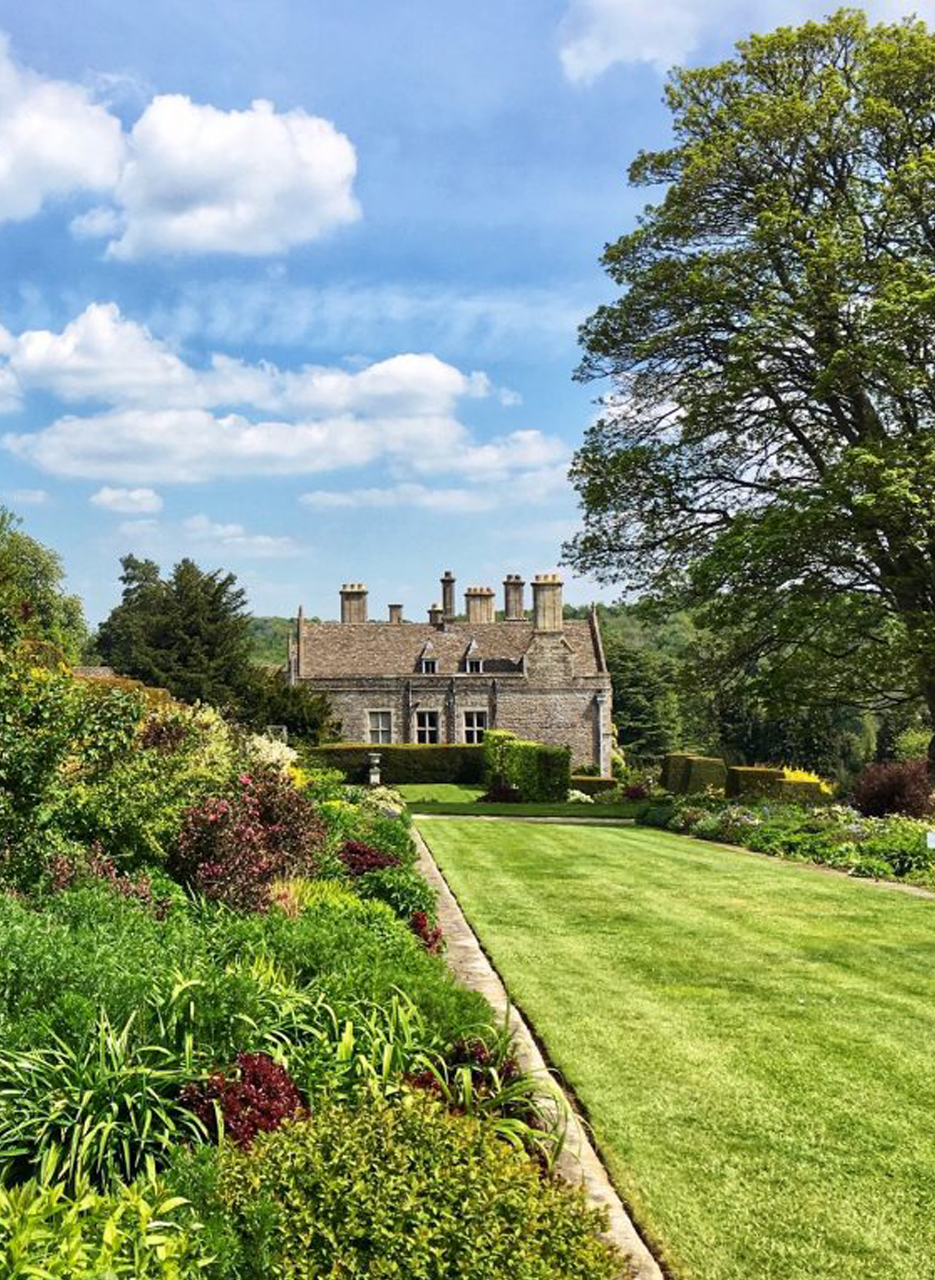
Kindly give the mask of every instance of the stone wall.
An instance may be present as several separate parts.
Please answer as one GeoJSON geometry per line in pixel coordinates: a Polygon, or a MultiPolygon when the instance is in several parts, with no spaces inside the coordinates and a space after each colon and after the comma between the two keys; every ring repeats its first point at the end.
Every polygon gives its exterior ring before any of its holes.
{"type": "Polygon", "coordinates": [[[560,685],[535,683],[522,676],[461,676],[451,677],[371,678],[316,680],[314,688],[328,696],[343,741],[369,741],[369,711],[391,710],[394,742],[415,741],[415,713],[420,710],[438,711],[441,742],[464,742],[464,711],[487,710],[489,727],[507,729],[529,739],[571,747],[574,767],[596,764],[608,771],[611,730],[609,677],[605,675],[573,678],[560,685]]]}

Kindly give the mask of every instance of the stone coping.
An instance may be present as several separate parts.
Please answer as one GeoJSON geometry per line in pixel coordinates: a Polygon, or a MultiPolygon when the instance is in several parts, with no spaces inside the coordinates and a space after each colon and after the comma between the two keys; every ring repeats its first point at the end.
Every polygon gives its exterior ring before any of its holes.
{"type": "MultiPolygon", "coordinates": [[[[552,1092],[556,1094],[556,1107],[568,1114],[565,1145],[555,1168],[568,1182],[582,1186],[591,1202],[606,1209],[609,1216],[608,1238],[629,1258],[632,1280],[663,1280],[663,1273],[627,1213],[573,1106],[558,1089],[529,1027],[510,1001],[503,983],[480,946],[418,828],[413,827],[419,858],[419,870],[438,895],[438,920],[442,927],[447,946],[446,957],[450,969],[465,985],[485,996],[502,1022],[506,1020],[514,1037],[516,1057],[522,1068],[550,1082],[552,1092]]],[[[568,821],[548,819],[525,819],[529,821],[568,821]]]]}

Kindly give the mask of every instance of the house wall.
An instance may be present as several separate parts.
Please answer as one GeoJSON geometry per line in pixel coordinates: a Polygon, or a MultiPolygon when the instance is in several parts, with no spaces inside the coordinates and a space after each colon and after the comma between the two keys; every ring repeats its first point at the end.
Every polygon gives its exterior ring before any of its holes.
{"type": "Polygon", "coordinates": [[[316,679],[315,689],[327,695],[344,741],[369,741],[369,710],[391,710],[394,742],[415,741],[415,713],[419,710],[435,710],[439,716],[441,742],[464,742],[464,710],[487,710],[489,727],[507,729],[529,739],[571,747],[574,766],[597,764],[608,773],[611,732],[610,680],[606,675],[565,678],[560,685],[539,684],[521,676],[443,676],[433,677],[403,677],[316,679]]]}

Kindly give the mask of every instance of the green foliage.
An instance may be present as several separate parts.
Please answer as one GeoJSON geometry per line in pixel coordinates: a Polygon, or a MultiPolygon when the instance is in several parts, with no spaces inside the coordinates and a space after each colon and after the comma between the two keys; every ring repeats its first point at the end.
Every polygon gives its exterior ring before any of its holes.
{"type": "Polygon", "coordinates": [[[435,893],[427,882],[415,872],[405,867],[392,867],[382,870],[367,872],[355,880],[355,889],[365,898],[384,902],[391,907],[397,916],[408,923],[415,912],[422,911],[435,923],[437,905],[435,893]]]}
{"type": "Polygon", "coordinates": [[[381,757],[381,780],[392,786],[409,783],[428,783],[433,782],[472,783],[480,780],[482,772],[482,747],[462,744],[426,745],[414,744],[385,744],[377,746],[372,744],[339,743],[318,746],[302,752],[303,761],[312,767],[341,770],[351,783],[365,783],[369,777],[369,754],[377,750],[381,757]]]}
{"type": "Polygon", "coordinates": [[[696,756],[689,753],[669,753],[664,757],[661,783],[664,788],[676,794],[689,794],[708,790],[723,791],[728,772],[722,759],[696,756]]]}
{"type": "Polygon", "coordinates": [[[175,697],[187,702],[203,701],[221,707],[234,706],[244,685],[253,674],[249,661],[248,619],[245,613],[245,598],[233,575],[203,571],[188,558],[177,563],[170,577],[163,580],[156,564],[129,556],[122,558],[123,598],[98,630],[96,641],[102,660],[122,674],[136,677],[151,685],[168,689],[175,697]]]}
{"type": "Polygon", "coordinates": [[[732,766],[727,772],[726,793],[729,798],[746,795],[773,796],[778,797],[781,784],[784,778],[784,770],[780,768],[773,768],[762,766],[752,766],[748,767],[732,766]]]}
{"type": "Polygon", "coordinates": [[[916,696],[935,717],[935,465],[930,351],[935,335],[935,250],[927,215],[935,186],[928,129],[935,103],[935,37],[917,20],[872,28],[863,12],[844,9],[826,20],[749,38],[720,66],[677,70],[666,88],[674,141],[666,151],[639,154],[629,171],[632,183],[664,190],[633,231],[605,249],[604,264],[621,294],[584,323],[581,379],[610,378],[604,417],[588,431],[571,473],[585,508],[585,528],[566,550],[576,570],[681,604],[702,602],[700,619],[719,644],[717,659],[725,686],[751,673],[774,706],[840,704],[876,709],[916,696]]]}
{"type": "Polygon", "coordinates": [[[289,639],[294,634],[295,620],[290,618],[275,616],[254,616],[249,619],[248,633],[250,644],[250,660],[257,665],[273,667],[283,667],[287,661],[289,639]]]}
{"type": "Polygon", "coordinates": [[[240,722],[261,731],[269,725],[285,726],[291,742],[314,744],[329,731],[331,717],[330,704],[325,696],[317,693],[307,684],[290,684],[283,671],[254,668],[247,671],[238,684],[236,704],[237,717],[240,722]]]}
{"type": "Polygon", "coordinates": [[[486,733],[483,748],[484,779],[488,789],[499,784],[515,789],[522,803],[564,803],[571,785],[571,749],[521,740],[509,731],[493,730],[486,733]]]}
{"type": "Polygon", "coordinates": [[[428,1098],[413,1096],[395,1104],[351,1111],[324,1105],[308,1119],[259,1138],[247,1157],[226,1149],[221,1156],[220,1196],[197,1206],[206,1218],[231,1213],[244,1242],[247,1275],[282,1280],[331,1271],[336,1252],[348,1274],[405,1275],[408,1280],[450,1280],[469,1275],[479,1280],[499,1280],[505,1273],[518,1280],[588,1276],[590,1280],[618,1280],[622,1260],[596,1236],[603,1216],[587,1207],[581,1193],[542,1178],[529,1160],[498,1141],[477,1119],[450,1116],[428,1098]]]}
{"type": "Polygon", "coordinates": [[[603,777],[577,774],[571,774],[570,783],[571,788],[582,792],[587,795],[595,795],[601,792],[613,791],[617,784],[616,779],[603,777]]]}
{"type": "Polygon", "coordinates": [[[147,1179],[102,1195],[81,1181],[74,1190],[43,1177],[8,1187],[0,1186],[0,1272],[6,1280],[136,1280],[196,1280],[207,1275],[211,1258],[201,1238],[201,1228],[189,1205],[180,1197],[168,1195],[161,1183],[147,1179]]]}
{"type": "Polygon", "coordinates": [[[909,761],[927,756],[931,733],[928,729],[920,727],[909,727],[904,729],[896,736],[894,746],[894,758],[899,761],[909,761]]]}
{"type": "Polygon", "coordinates": [[[678,798],[673,805],[648,810],[644,822],[700,838],[739,844],[768,855],[820,863],[860,877],[915,880],[931,884],[935,875],[935,860],[927,844],[927,823],[902,816],[869,818],[846,806],[829,804],[813,805],[796,800],[749,792],[744,797],[725,800],[709,796],[678,798]]]}
{"type": "Polygon", "coordinates": [[[64,592],[64,572],[59,556],[21,531],[16,516],[0,505],[0,613],[5,620],[6,636],[0,635],[0,644],[9,645],[18,636],[69,661],[76,661],[86,638],[87,633],[79,599],[64,592]]]}
{"type": "Polygon", "coordinates": [[[627,758],[638,762],[655,761],[681,739],[682,727],[678,693],[675,687],[676,671],[673,659],[654,650],[640,647],[611,632],[604,644],[605,658],[612,679],[613,701],[613,721],[616,728],[619,746],[627,758]]]}

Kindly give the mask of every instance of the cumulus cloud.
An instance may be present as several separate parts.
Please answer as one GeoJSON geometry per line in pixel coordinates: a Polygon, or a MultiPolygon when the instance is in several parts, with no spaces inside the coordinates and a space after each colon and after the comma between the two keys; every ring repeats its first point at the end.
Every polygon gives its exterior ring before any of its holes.
{"type": "Polygon", "coordinates": [[[131,489],[105,486],[95,493],[90,499],[91,504],[106,510],[124,514],[151,513],[159,512],[163,505],[162,499],[152,488],[142,487],[131,489]]]}
{"type": "Polygon", "coordinates": [[[123,317],[114,304],[93,304],[60,331],[34,330],[6,337],[6,367],[15,381],[14,393],[47,392],[72,409],[39,431],[6,433],[2,443],[12,453],[52,474],[134,487],[170,482],[199,482],[221,477],[308,474],[362,466],[382,459],[410,474],[456,472],[468,482],[488,481],[553,465],[566,454],[565,446],[535,430],[520,431],[480,444],[457,416],[462,402],[494,396],[494,389],[484,373],[465,372],[427,352],[401,354],[353,370],[309,365],[293,371],[216,354],[201,368],[190,365],[143,326],[123,317]]]}
{"type": "MultiPolygon", "coordinates": [[[[713,39],[722,47],[726,37],[731,42],[756,30],[799,23],[810,18],[820,19],[828,14],[828,5],[817,0],[768,0],[758,5],[754,16],[749,5],[738,0],[716,0],[702,7],[694,0],[659,0],[648,6],[635,0],[571,0],[559,28],[560,56],[565,75],[573,83],[588,85],[615,64],[646,63],[663,72],[689,58],[701,46],[713,39]]],[[[900,0],[872,0],[865,6],[873,19],[894,21],[910,11],[900,0]]],[[[935,11],[932,0],[924,0],[914,8],[922,17],[935,11]]]]}
{"type": "Polygon", "coordinates": [[[352,190],[357,158],[352,143],[329,122],[298,109],[278,114],[271,103],[257,99],[248,110],[223,112],[212,106],[196,104],[183,95],[161,95],[154,98],[133,127],[127,141],[127,157],[114,193],[125,224],[121,235],[107,246],[109,255],[127,260],[153,253],[190,253],[225,252],[244,255],[280,253],[360,217],[352,190]]]}
{"type": "MultiPolygon", "coordinates": [[[[6,37],[0,34],[0,221],[33,217],[49,198],[97,192],[104,200],[71,220],[72,231],[79,237],[108,237],[107,254],[124,261],[154,254],[229,253],[243,255],[273,255],[314,239],[361,216],[353,190],[357,158],[353,143],[330,122],[298,108],[279,113],[270,101],[256,100],[245,110],[224,111],[179,94],[153,96],[128,133],[114,114],[82,85],[47,79],[13,62],[6,37]]],[[[98,78],[98,90],[112,99],[106,76],[98,78]]]]}
{"type": "Polygon", "coordinates": [[[124,141],[120,121],[92,99],[87,90],[77,84],[47,79],[16,65],[10,54],[7,36],[0,34],[0,221],[26,219],[36,214],[46,200],[85,191],[110,191],[117,182],[124,153],[124,141]]]}

